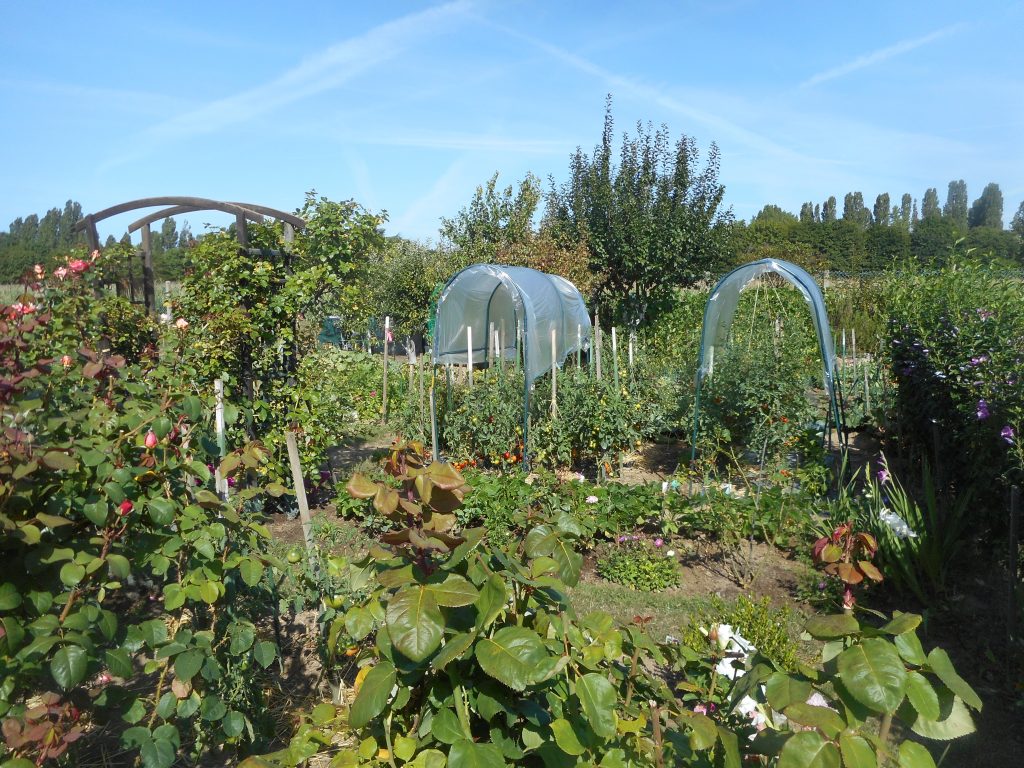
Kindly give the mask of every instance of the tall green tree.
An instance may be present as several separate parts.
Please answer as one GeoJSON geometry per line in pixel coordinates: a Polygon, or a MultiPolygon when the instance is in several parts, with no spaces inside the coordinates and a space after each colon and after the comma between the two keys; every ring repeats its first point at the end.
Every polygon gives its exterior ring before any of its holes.
{"type": "Polygon", "coordinates": [[[872,218],[871,213],[865,206],[862,192],[852,192],[845,195],[844,199],[843,220],[850,222],[862,228],[868,227],[871,223],[872,218]]]}
{"type": "Polygon", "coordinates": [[[545,224],[563,244],[585,243],[589,251],[591,268],[601,276],[597,292],[609,304],[614,304],[620,319],[635,328],[656,314],[679,286],[690,285],[710,275],[725,255],[724,243],[732,213],[721,208],[725,187],[718,181],[720,160],[718,146],[711,144],[703,168],[699,167],[700,154],[695,141],[685,135],[673,143],[666,125],[656,130],[638,123],[635,137],[624,134],[617,164],[613,161],[613,122],[610,99],[606,111],[601,141],[590,156],[578,149],[570,161],[570,180],[550,192],[545,224]]]}
{"type": "Polygon", "coordinates": [[[821,220],[825,225],[837,221],[837,201],[835,196],[830,196],[825,202],[822,208],[821,220]]]}
{"type": "Polygon", "coordinates": [[[529,172],[515,189],[510,185],[501,190],[497,187],[499,175],[496,171],[485,185],[478,186],[469,205],[461,209],[453,219],[443,218],[440,232],[442,241],[450,244],[460,251],[466,263],[481,262],[508,261],[507,254],[526,246],[534,237],[534,218],[542,196],[540,180],[529,172]]]}
{"type": "Polygon", "coordinates": [[[912,196],[908,193],[904,193],[901,198],[901,202],[899,212],[899,220],[904,228],[909,229],[911,225],[912,213],[912,196]]]}
{"type": "Polygon", "coordinates": [[[1017,234],[1020,238],[1024,239],[1024,201],[1022,201],[1011,221],[1010,229],[1017,234]]]}
{"type": "Polygon", "coordinates": [[[927,219],[941,216],[942,212],[940,208],[937,188],[928,188],[926,191],[922,200],[921,211],[921,219],[927,219]]]}
{"type": "Polygon", "coordinates": [[[943,211],[943,215],[951,220],[956,226],[960,232],[965,233],[968,228],[968,196],[966,183],[963,179],[949,182],[947,198],[943,211]]]}
{"type": "Polygon", "coordinates": [[[873,210],[873,220],[876,226],[888,226],[890,223],[891,210],[890,212],[890,195],[887,193],[881,193],[876,198],[873,210]]]}
{"type": "Polygon", "coordinates": [[[1003,195],[997,183],[989,183],[985,187],[981,195],[972,205],[968,214],[968,224],[969,228],[988,227],[1003,230],[1003,195]]]}

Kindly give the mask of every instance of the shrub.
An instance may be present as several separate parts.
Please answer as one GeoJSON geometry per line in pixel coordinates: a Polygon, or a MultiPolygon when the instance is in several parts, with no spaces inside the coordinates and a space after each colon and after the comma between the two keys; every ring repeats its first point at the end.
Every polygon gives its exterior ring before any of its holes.
{"type": "Polygon", "coordinates": [[[674,558],[666,557],[665,552],[661,547],[659,538],[655,546],[644,537],[636,535],[620,535],[614,544],[607,545],[599,551],[597,570],[602,577],[619,584],[641,591],[656,591],[677,585],[679,581],[679,568],[674,558]]]}
{"type": "Polygon", "coordinates": [[[689,623],[680,639],[683,644],[692,648],[700,648],[708,630],[719,624],[728,624],[753,644],[757,651],[781,669],[795,672],[797,664],[797,645],[789,633],[793,617],[789,607],[773,608],[768,597],[763,597],[757,600],[741,595],[733,601],[725,601],[717,595],[711,595],[706,607],[696,610],[690,615],[689,623]]]}
{"type": "MultiPolygon", "coordinates": [[[[183,359],[183,338],[172,329],[162,360],[143,357],[140,365],[98,350],[94,334],[104,308],[95,290],[107,266],[98,253],[93,260],[74,259],[43,289],[37,305],[0,309],[1,378],[0,417],[7,428],[0,437],[5,494],[0,498],[1,552],[5,565],[0,580],[0,663],[4,673],[0,704],[4,735],[18,733],[3,750],[6,755],[42,761],[56,746],[71,744],[78,723],[127,722],[121,741],[151,768],[168,768],[182,752],[197,757],[213,748],[244,751],[264,736],[263,686],[251,683],[277,656],[275,644],[260,637],[259,619],[268,597],[263,575],[279,561],[267,553],[265,528],[242,506],[226,504],[214,493],[208,464],[220,460],[212,433],[211,397],[199,397],[184,384],[196,375],[183,359]],[[42,693],[43,711],[33,700],[42,693]]],[[[234,452],[219,466],[227,476],[258,466],[263,452],[255,445],[234,452]]],[[[241,502],[261,492],[253,487],[237,494],[241,502]]]]}

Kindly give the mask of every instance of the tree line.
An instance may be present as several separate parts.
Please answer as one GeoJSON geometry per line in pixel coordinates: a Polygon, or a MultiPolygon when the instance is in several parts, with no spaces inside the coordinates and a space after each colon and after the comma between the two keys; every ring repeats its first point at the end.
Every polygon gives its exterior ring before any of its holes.
{"type": "MultiPolygon", "coordinates": [[[[42,216],[35,214],[17,218],[10,224],[7,232],[0,232],[0,283],[13,283],[18,281],[38,263],[50,270],[58,259],[62,259],[74,248],[83,248],[87,245],[84,233],[74,231],[74,224],[82,218],[82,205],[76,201],[68,200],[62,208],[53,207],[42,216]]],[[[186,221],[179,232],[176,221],[172,217],[163,220],[160,229],[152,233],[151,242],[154,259],[154,270],[158,280],[180,280],[188,266],[187,250],[195,240],[186,221]]],[[[119,242],[113,235],[107,237],[104,247],[110,247],[119,242]]],[[[120,242],[130,244],[130,237],[125,233],[120,242]]]]}
{"type": "Polygon", "coordinates": [[[941,205],[937,188],[927,188],[920,202],[905,192],[896,205],[888,193],[879,194],[869,209],[861,192],[846,193],[840,215],[836,197],[832,196],[822,203],[804,202],[798,214],[789,213],[776,205],[766,205],[748,224],[740,223],[734,228],[733,250],[737,263],[759,257],[787,258],[815,271],[830,270],[853,273],[880,270],[896,262],[912,260],[926,267],[944,264],[959,243],[961,251],[1016,267],[1024,266],[1024,202],[1012,218],[1010,230],[1004,229],[1004,199],[998,183],[988,183],[977,199],[970,204],[966,182],[962,179],[949,182],[945,203],[941,205]]]}

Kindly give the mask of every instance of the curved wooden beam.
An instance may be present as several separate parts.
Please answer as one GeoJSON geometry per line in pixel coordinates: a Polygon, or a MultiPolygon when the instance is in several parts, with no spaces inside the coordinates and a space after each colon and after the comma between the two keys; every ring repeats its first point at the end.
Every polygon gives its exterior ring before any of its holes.
{"type": "Polygon", "coordinates": [[[142,208],[161,206],[192,206],[200,209],[207,208],[215,210],[222,204],[218,201],[206,198],[182,196],[166,196],[160,197],[145,198],[126,202],[110,207],[89,215],[76,223],[75,229],[79,231],[87,226],[90,221],[97,222],[119,214],[142,208]]]}
{"type": "Polygon", "coordinates": [[[144,198],[115,205],[89,215],[78,221],[74,227],[76,231],[85,230],[89,225],[113,216],[142,208],[161,206],[189,207],[193,210],[220,210],[227,213],[237,213],[237,209],[243,208],[287,222],[298,228],[305,227],[305,221],[295,215],[263,206],[225,202],[206,198],[185,196],[164,196],[160,197],[144,198]]]}
{"type": "MultiPolygon", "coordinates": [[[[128,232],[132,233],[147,225],[168,217],[211,209],[206,207],[182,205],[163,209],[150,214],[131,223],[128,227],[128,232]]],[[[260,222],[264,220],[263,215],[253,209],[232,203],[219,203],[216,210],[237,215],[243,215],[250,220],[260,222]]]]}
{"type": "Polygon", "coordinates": [[[265,216],[288,223],[297,229],[303,229],[306,225],[306,221],[300,217],[294,214],[290,214],[273,208],[244,202],[232,201],[230,204],[239,206],[259,213],[265,216]]]}

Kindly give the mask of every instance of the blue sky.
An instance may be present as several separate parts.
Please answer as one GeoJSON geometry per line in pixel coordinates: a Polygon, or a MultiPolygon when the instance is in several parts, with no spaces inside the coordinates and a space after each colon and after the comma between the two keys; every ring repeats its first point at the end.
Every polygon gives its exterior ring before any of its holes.
{"type": "MultiPolygon", "coordinates": [[[[933,185],[944,202],[948,181],[964,178],[972,201],[991,180],[1002,186],[1006,224],[1024,197],[1024,2],[785,3],[744,1],[643,3],[458,0],[446,3],[111,2],[85,4],[3,2],[5,24],[0,36],[0,92],[6,117],[0,121],[0,228],[18,217],[78,199],[87,213],[138,197],[178,194],[247,201],[293,211],[311,188],[332,199],[354,199],[373,211],[388,211],[387,233],[436,241],[440,216],[453,216],[496,170],[504,186],[532,173],[563,182],[575,147],[591,150],[600,138],[605,95],[613,94],[617,135],[647,120],[721,149],[726,201],[738,218],[749,218],[768,202],[796,212],[802,203],[861,190],[869,207],[880,192],[918,197],[933,185]]],[[[133,215],[111,220],[101,234],[122,234],[133,215]]],[[[225,223],[212,213],[192,218],[195,233],[207,222],[225,223]]]]}

